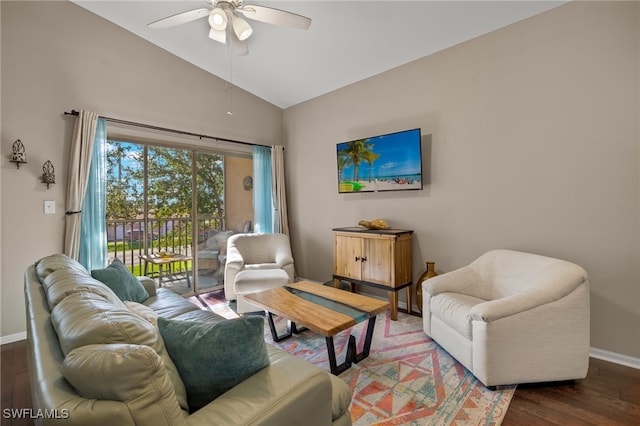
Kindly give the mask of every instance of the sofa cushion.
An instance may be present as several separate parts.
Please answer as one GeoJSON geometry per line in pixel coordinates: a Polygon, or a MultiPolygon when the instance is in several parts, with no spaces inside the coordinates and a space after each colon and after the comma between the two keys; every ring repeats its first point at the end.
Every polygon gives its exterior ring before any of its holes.
{"type": "Polygon", "coordinates": [[[154,326],[143,318],[129,311],[125,305],[121,308],[99,295],[89,292],[76,292],[63,299],[51,312],[51,321],[58,335],[62,351],[66,355],[72,350],[81,346],[92,344],[125,343],[146,345],[151,347],[157,352],[161,349],[157,332],[154,326]]]}
{"type": "Polygon", "coordinates": [[[155,296],[151,296],[143,302],[144,305],[149,307],[160,316],[166,318],[173,318],[184,313],[194,311],[199,311],[200,308],[173,291],[167,288],[158,288],[155,296]]]}
{"type": "Polygon", "coordinates": [[[203,309],[197,309],[199,310],[191,311],[187,312],[171,318],[171,319],[186,321],[207,322],[212,321],[217,322],[225,319],[223,317],[209,310],[203,309]]]}
{"type": "Polygon", "coordinates": [[[142,304],[136,302],[126,301],[124,303],[131,312],[140,316],[152,324],[156,328],[159,338],[159,345],[160,347],[158,353],[165,365],[167,374],[173,386],[180,407],[186,411],[189,411],[187,399],[186,390],[174,362],[169,355],[163,340],[157,329],[157,324],[158,314],[148,307],[142,304]]]}
{"type": "Polygon", "coordinates": [[[113,291],[103,283],[93,278],[86,272],[70,269],[58,269],[48,274],[42,281],[46,294],[47,300],[50,310],[53,310],[57,304],[70,294],[77,292],[90,292],[101,296],[120,308],[124,307],[123,303],[113,291]]]}
{"type": "Polygon", "coordinates": [[[140,303],[136,302],[129,301],[125,301],[124,304],[130,311],[140,316],[149,322],[157,328],[157,321],[159,314],[152,309],[140,303]]]}
{"type": "Polygon", "coordinates": [[[107,345],[88,345],[73,350],[65,357],[62,367],[62,373],[67,381],[85,398],[104,400],[124,401],[136,425],[184,425],[185,421],[161,359],[151,348],[141,345],[117,344],[107,345]]]}
{"type": "Polygon", "coordinates": [[[144,287],[140,282],[128,269],[120,260],[116,258],[112,262],[107,268],[101,269],[95,269],[91,271],[91,275],[105,284],[112,289],[119,298],[124,301],[131,301],[141,303],[150,296],[144,287]]]}
{"type": "Polygon", "coordinates": [[[58,254],[53,254],[41,259],[36,262],[36,272],[41,282],[51,273],[61,269],[72,270],[83,274],[89,276],[89,272],[77,261],[63,254],[57,253],[58,254]]]}
{"type": "Polygon", "coordinates": [[[238,319],[202,322],[197,322],[158,318],[158,326],[168,351],[176,365],[186,387],[189,405],[192,411],[197,410],[265,367],[269,365],[269,359],[264,338],[264,322],[262,317],[245,316],[238,319]]]}

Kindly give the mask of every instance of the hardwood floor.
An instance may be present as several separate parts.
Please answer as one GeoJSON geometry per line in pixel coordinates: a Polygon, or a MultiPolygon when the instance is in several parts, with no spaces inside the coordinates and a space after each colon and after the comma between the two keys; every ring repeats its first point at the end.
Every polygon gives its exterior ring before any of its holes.
{"type": "Polygon", "coordinates": [[[594,358],[590,358],[588,374],[584,380],[577,381],[573,384],[555,385],[519,385],[502,424],[507,426],[566,425],[623,425],[627,426],[640,425],[640,369],[623,366],[594,358]]]}
{"type": "Polygon", "coordinates": [[[33,425],[34,421],[29,418],[30,414],[19,416],[11,415],[10,409],[15,409],[32,408],[32,404],[27,361],[27,348],[25,340],[4,345],[1,345],[1,355],[0,360],[1,374],[0,378],[1,386],[1,420],[0,424],[3,426],[22,426],[33,425]]]}
{"type": "MultiPolygon", "coordinates": [[[[640,425],[640,370],[596,359],[591,357],[588,375],[586,379],[569,384],[519,385],[512,400],[503,423],[504,426],[571,425],[622,425],[627,426],[640,425]]],[[[16,409],[31,408],[31,401],[25,340],[1,346],[1,426],[25,426],[34,424],[32,419],[12,419],[6,409],[16,409]]]]}

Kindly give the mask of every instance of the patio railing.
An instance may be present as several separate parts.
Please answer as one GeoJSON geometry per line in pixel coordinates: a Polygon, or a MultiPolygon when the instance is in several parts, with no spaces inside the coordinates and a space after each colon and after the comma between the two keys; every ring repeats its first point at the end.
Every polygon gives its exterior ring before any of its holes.
{"type": "MultiPolygon", "coordinates": [[[[139,273],[143,271],[143,263],[139,256],[148,253],[168,252],[191,256],[193,247],[192,240],[192,218],[172,217],[168,218],[109,220],[106,221],[109,261],[117,257],[133,271],[139,273]]],[[[198,220],[197,225],[198,229],[196,245],[206,240],[211,232],[224,229],[224,218],[218,217],[210,217],[198,220]]]]}

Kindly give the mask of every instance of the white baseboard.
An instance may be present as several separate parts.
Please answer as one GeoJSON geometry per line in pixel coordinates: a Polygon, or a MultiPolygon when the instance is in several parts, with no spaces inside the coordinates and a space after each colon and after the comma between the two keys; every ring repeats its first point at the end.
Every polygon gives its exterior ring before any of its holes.
{"type": "Polygon", "coordinates": [[[6,336],[0,336],[0,344],[4,345],[5,344],[11,343],[27,339],[27,335],[25,330],[25,332],[22,332],[6,336]]]}
{"type": "Polygon", "coordinates": [[[640,369],[640,359],[629,356],[608,351],[592,347],[590,350],[590,356],[595,358],[622,365],[638,369],[640,369]]]}

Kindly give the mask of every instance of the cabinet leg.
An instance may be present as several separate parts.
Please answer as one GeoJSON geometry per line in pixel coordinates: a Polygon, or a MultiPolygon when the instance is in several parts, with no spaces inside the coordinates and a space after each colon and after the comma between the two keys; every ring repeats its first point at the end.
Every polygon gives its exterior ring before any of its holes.
{"type": "Polygon", "coordinates": [[[412,286],[408,286],[406,289],[407,309],[408,314],[411,315],[412,313],[412,286]]]}
{"type": "Polygon", "coordinates": [[[391,319],[395,321],[397,320],[398,316],[398,295],[396,291],[389,291],[389,297],[390,311],[391,319]]]}
{"type": "Polygon", "coordinates": [[[336,278],[333,278],[333,287],[336,288],[340,288],[340,280],[336,278]]]}

